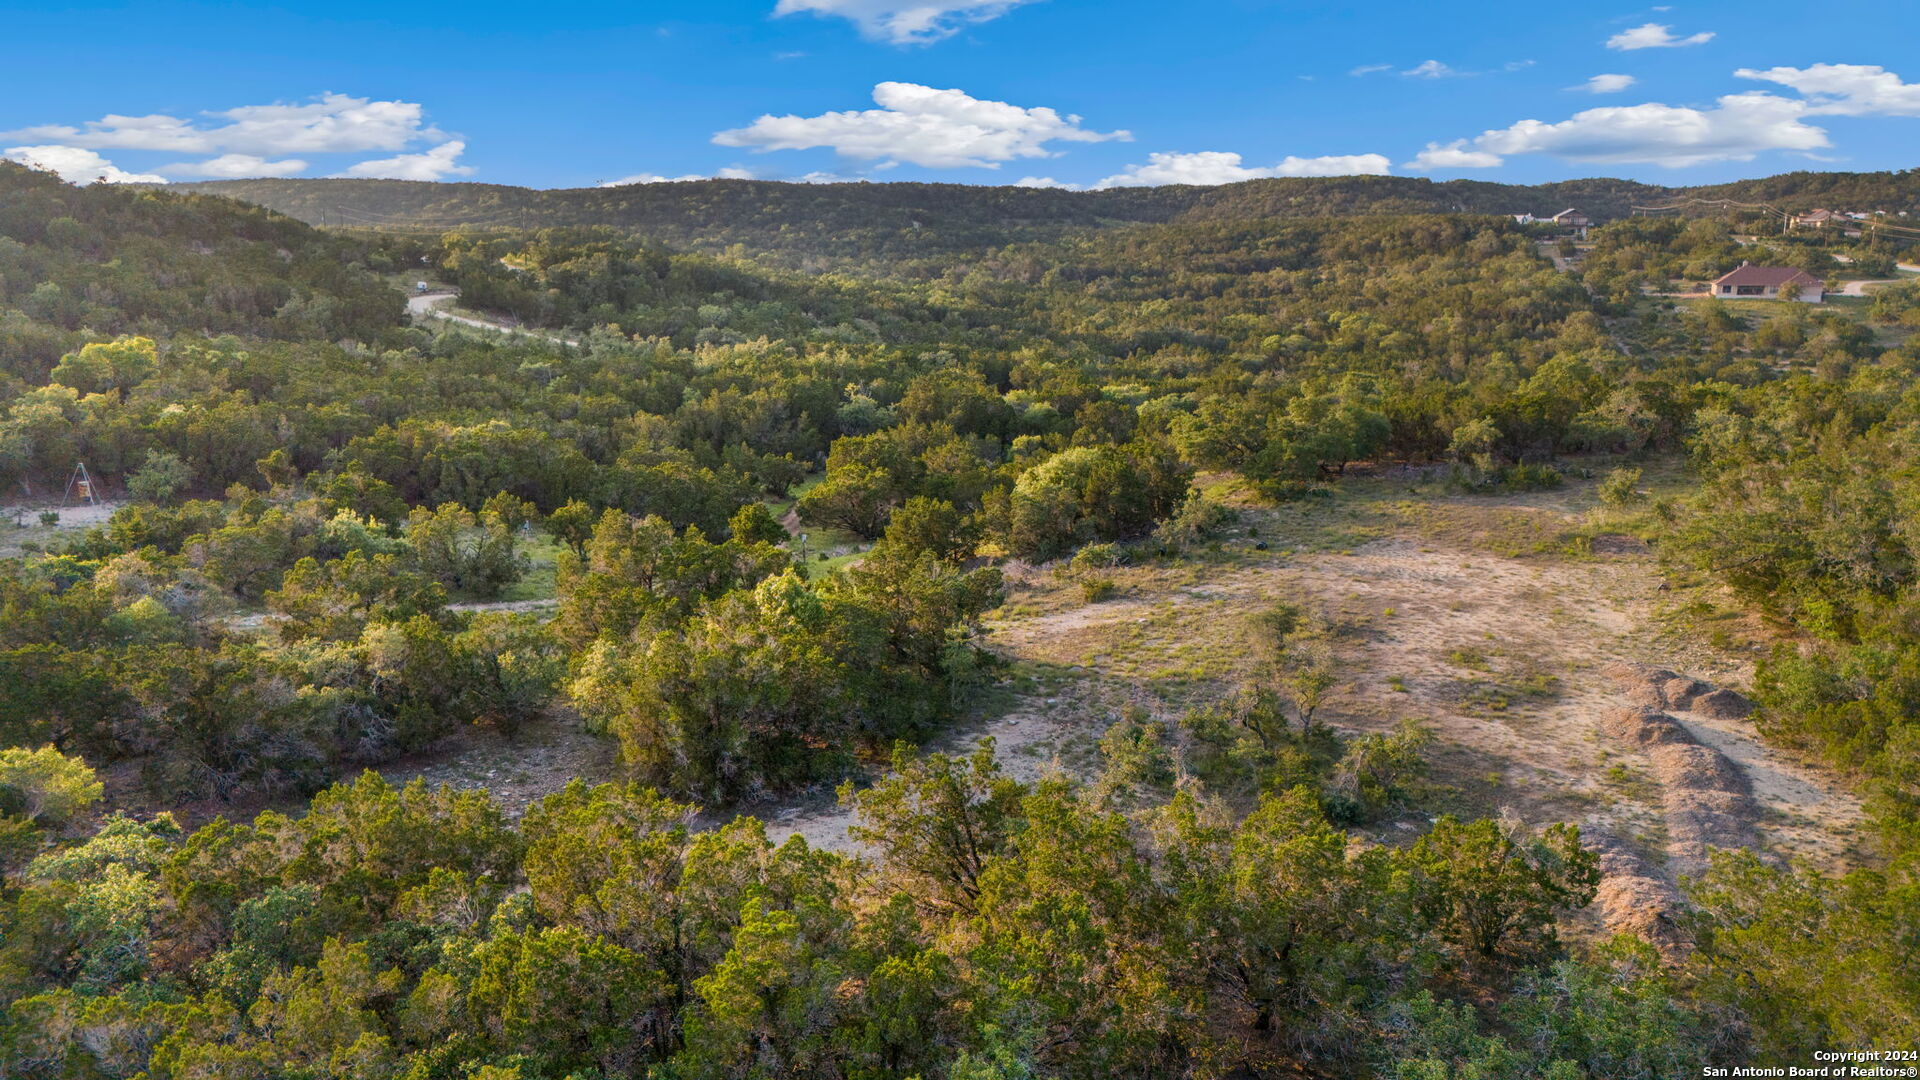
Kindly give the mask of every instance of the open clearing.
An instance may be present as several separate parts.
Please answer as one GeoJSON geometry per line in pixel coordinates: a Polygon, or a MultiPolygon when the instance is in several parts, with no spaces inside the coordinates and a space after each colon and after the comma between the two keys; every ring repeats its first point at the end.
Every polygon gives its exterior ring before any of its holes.
{"type": "MultiPolygon", "coordinates": [[[[1242,524],[1233,538],[1175,560],[1113,569],[1116,596],[1088,604],[1077,582],[1051,567],[1009,567],[1009,602],[988,621],[988,645],[1007,662],[1006,690],[978,716],[934,741],[927,749],[962,754],[990,736],[1006,773],[1028,781],[1053,771],[1086,778],[1098,770],[1098,739],[1128,705],[1170,722],[1252,676],[1248,616],[1279,599],[1322,609],[1339,636],[1340,683],[1321,717],[1344,732],[1386,731],[1407,717],[1425,721],[1436,735],[1421,814],[1508,815],[1530,822],[1576,821],[1607,850],[1621,880],[1666,881],[1689,866],[1668,862],[1673,798],[1642,748],[1608,734],[1604,722],[1634,701],[1606,669],[1621,663],[1653,664],[1719,686],[1745,690],[1764,628],[1714,612],[1712,599],[1664,589],[1655,554],[1637,539],[1596,524],[1592,481],[1544,493],[1491,497],[1452,495],[1414,473],[1347,479],[1336,497],[1276,506],[1251,505],[1229,484],[1215,484],[1215,496],[1241,505],[1242,524]]],[[[1678,728],[1737,767],[1762,851],[1832,867],[1853,861],[1862,808],[1836,776],[1761,742],[1751,721],[1676,710],[1678,728]]],[[[482,732],[462,737],[441,752],[383,770],[390,776],[494,789],[513,813],[579,774],[591,780],[615,773],[608,743],[560,720],[510,743],[482,732]]],[[[827,790],[740,808],[764,818],[776,840],[798,834],[817,847],[848,850],[850,816],[827,790]]],[[[1425,828],[1424,817],[1411,815],[1375,827],[1380,840],[1404,839],[1425,828]]]]}
{"type": "Polygon", "coordinates": [[[123,503],[108,501],[62,505],[59,500],[43,499],[9,504],[0,508],[0,557],[19,556],[31,547],[42,548],[78,535],[80,531],[105,523],[123,503]],[[45,512],[57,514],[57,521],[51,525],[42,524],[38,516],[45,512]]]}
{"type": "MultiPolygon", "coordinates": [[[[962,751],[989,735],[1007,772],[1025,780],[1052,768],[1083,777],[1097,768],[1097,739],[1128,704],[1170,721],[1250,675],[1247,616],[1277,599],[1317,605],[1340,630],[1341,685],[1323,716],[1343,731],[1385,731],[1409,717],[1426,721],[1436,733],[1429,809],[1476,815],[1510,813],[1532,822],[1573,820],[1661,866],[1667,841],[1662,792],[1635,749],[1605,735],[1601,720],[1628,700],[1603,670],[1616,661],[1654,663],[1718,685],[1744,688],[1751,676],[1750,641],[1708,645],[1695,620],[1678,617],[1674,594],[1663,592],[1654,554],[1631,536],[1581,537],[1593,502],[1590,482],[1555,492],[1497,498],[1437,495],[1386,479],[1358,479],[1336,499],[1242,510],[1254,533],[1170,564],[1117,568],[1118,596],[1101,604],[1085,603],[1076,584],[1046,570],[1014,571],[1007,605],[991,625],[990,642],[1013,665],[1015,698],[999,717],[952,733],[935,748],[962,751]]],[[[1750,721],[1685,713],[1680,720],[1701,744],[1721,751],[1747,774],[1760,815],[1757,831],[1766,850],[1830,865],[1847,860],[1862,812],[1837,777],[1761,743],[1750,721]]],[[[760,809],[779,835],[800,834],[817,846],[846,847],[848,816],[825,800],[760,809]]],[[[1418,820],[1386,824],[1383,837],[1421,827],[1418,820]]]]}
{"type": "Polygon", "coordinates": [[[490,730],[476,729],[458,733],[421,753],[389,763],[378,770],[389,782],[404,784],[418,778],[435,788],[443,784],[459,789],[487,789],[507,813],[517,818],[528,806],[556,792],[577,778],[591,784],[618,779],[614,743],[586,732],[575,717],[568,715],[525,726],[510,738],[490,730]]]}

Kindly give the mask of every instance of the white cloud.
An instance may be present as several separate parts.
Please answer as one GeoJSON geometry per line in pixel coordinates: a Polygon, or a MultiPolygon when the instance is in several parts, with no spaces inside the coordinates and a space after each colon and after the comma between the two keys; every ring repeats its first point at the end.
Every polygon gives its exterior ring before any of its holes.
{"type": "Polygon", "coordinates": [[[714,179],[757,179],[752,170],[736,167],[725,167],[710,175],[702,174],[690,174],[672,177],[649,172],[644,172],[616,179],[599,182],[595,186],[601,188],[609,188],[633,185],[699,181],[714,179]]]}
{"type": "Polygon", "coordinates": [[[29,166],[54,172],[68,182],[83,185],[97,182],[116,183],[167,183],[167,178],[154,174],[139,174],[126,172],[95,151],[83,148],[61,145],[14,146],[0,153],[0,158],[29,166]]]}
{"type": "MultiPolygon", "coordinates": [[[[1738,69],[1736,77],[1774,83],[1797,90],[1803,97],[1790,98],[1759,90],[1723,96],[1710,108],[1680,107],[1657,103],[1588,109],[1556,124],[1532,119],[1449,144],[1430,143],[1408,168],[1467,167],[1464,155],[1479,153],[1493,159],[1510,154],[1545,153],[1576,161],[1601,164],[1647,163],[1673,168],[1720,161],[1747,161],[1764,152],[1778,151],[1822,161],[1836,160],[1818,152],[1832,147],[1827,131],[1809,119],[1825,115],[1874,115],[1920,117],[1920,87],[1879,66],[1822,63],[1803,68],[1738,69]]],[[[1601,74],[1577,89],[1611,93],[1634,84],[1629,76],[1601,74]]]]}
{"type": "Polygon", "coordinates": [[[1383,155],[1369,154],[1304,158],[1288,156],[1275,166],[1264,168],[1248,168],[1239,153],[1213,151],[1189,153],[1162,152],[1150,154],[1148,163],[1134,165],[1093,185],[1094,189],[1179,184],[1208,186],[1274,177],[1317,177],[1389,173],[1391,162],[1383,155]]]}
{"type": "Polygon", "coordinates": [[[213,152],[216,148],[191,122],[170,116],[154,115],[138,117],[110,114],[78,127],[64,125],[43,125],[2,133],[8,137],[46,139],[75,148],[153,150],[192,153],[213,152]]]}
{"type": "Polygon", "coordinates": [[[1285,177],[1325,177],[1355,175],[1387,175],[1390,170],[1390,161],[1384,155],[1373,153],[1354,155],[1332,155],[1308,158],[1287,156],[1272,170],[1275,175],[1285,177]]]}
{"type": "Polygon", "coordinates": [[[1607,94],[1621,92],[1635,85],[1638,81],[1634,76],[1623,74],[1596,74],[1580,86],[1569,88],[1594,94],[1607,94]]]}
{"type": "Polygon", "coordinates": [[[420,153],[403,154],[390,158],[364,161],[348,167],[341,176],[357,178],[374,178],[425,181],[437,181],[451,175],[471,175],[475,169],[457,163],[467,144],[459,140],[451,140],[420,153]]]}
{"type": "MultiPolygon", "coordinates": [[[[33,148],[41,159],[66,162],[60,169],[118,178],[132,175],[117,171],[94,151],[115,150],[210,156],[161,166],[156,172],[170,175],[223,178],[295,175],[309,167],[305,155],[399,151],[425,143],[430,149],[352,165],[342,175],[432,179],[473,172],[456,162],[466,145],[426,122],[424,108],[415,102],[381,101],[329,92],[303,103],[250,105],[205,113],[197,119],[161,114],[138,116],[111,114],[77,125],[43,125],[5,134],[44,144],[33,148]]],[[[139,174],[138,180],[157,181],[158,174],[139,174]]]]}
{"type": "Polygon", "coordinates": [[[830,112],[814,117],[763,115],[747,127],[719,132],[711,140],[718,145],[763,151],[829,148],[850,159],[879,162],[882,169],[904,162],[931,168],[977,167],[996,168],[1006,160],[1058,156],[1047,144],[1056,141],[1089,143],[1132,138],[1126,131],[1102,133],[1081,127],[1081,118],[1044,107],[1024,108],[1006,103],[977,99],[957,89],[942,90],[912,83],[884,82],[874,88],[873,99],[880,108],[858,111],[830,112]]]}
{"type": "Polygon", "coordinates": [[[600,182],[594,186],[601,188],[610,188],[634,185],[696,181],[708,179],[704,174],[692,174],[674,177],[648,172],[643,172],[619,178],[600,182]]]}
{"type": "Polygon", "coordinates": [[[780,16],[800,13],[847,18],[854,22],[865,37],[901,46],[931,43],[953,35],[968,25],[986,22],[999,17],[1016,7],[1035,0],[780,0],[773,14],[780,16]]]}
{"type": "Polygon", "coordinates": [[[5,134],[87,149],[127,149],[192,154],[221,152],[260,155],[311,153],[347,153],[402,149],[415,142],[443,140],[445,134],[424,123],[424,109],[420,104],[398,101],[375,101],[330,92],[304,104],[278,104],[245,106],[206,114],[217,122],[204,123],[162,114],[135,117],[113,114],[77,126],[45,125],[5,134]]]}
{"type": "Polygon", "coordinates": [[[1616,34],[1606,41],[1606,48],[1629,51],[1651,48],[1666,48],[1690,46],[1707,43],[1716,36],[1713,32],[1698,32],[1686,37],[1678,37],[1673,34],[1671,26],[1651,22],[1616,34]]]}
{"type": "Polygon", "coordinates": [[[1429,171],[1437,169],[1472,169],[1497,167],[1505,163],[1499,155],[1491,152],[1469,148],[1465,139],[1446,144],[1431,142],[1411,161],[1404,163],[1403,167],[1415,171],[1429,171]]]}
{"type": "Polygon", "coordinates": [[[1819,63],[1806,68],[1776,67],[1764,70],[1741,68],[1734,73],[1741,78],[1773,82],[1794,89],[1806,97],[1809,114],[1858,115],[1876,114],[1920,117],[1920,84],[1904,83],[1900,76],[1876,65],[1860,65],[1819,63]]]}
{"type": "Polygon", "coordinates": [[[1072,190],[1081,190],[1083,185],[1060,181],[1052,177],[1046,177],[1026,176],[1015,182],[1012,186],[1022,188],[1072,190]]]}
{"type": "Polygon", "coordinates": [[[1699,109],[1652,103],[1633,106],[1592,108],[1556,124],[1527,119],[1508,128],[1489,131],[1472,141],[1477,149],[1497,154],[1549,153],[1575,161],[1605,164],[1648,163],[1676,168],[1716,161],[1746,161],[1768,150],[1812,151],[1830,147],[1825,130],[1802,122],[1807,109],[1804,103],[1758,92],[1721,97],[1713,109],[1699,109]]]}
{"type": "MultiPolygon", "coordinates": [[[[1399,76],[1410,78],[1438,79],[1453,78],[1469,78],[1502,73],[1512,73],[1525,70],[1536,65],[1536,61],[1530,59],[1507,62],[1496,69],[1480,70],[1462,70],[1436,59],[1427,59],[1410,68],[1398,71],[1399,76]]],[[[1364,64],[1349,70],[1346,74],[1357,77],[1394,70],[1395,65],[1385,63],[1364,64]]]]}
{"type": "Polygon", "coordinates": [[[291,176],[304,171],[309,163],[301,159],[268,160],[256,155],[229,153],[211,159],[195,162],[183,162],[162,166],[156,171],[170,175],[228,179],[291,176]]]}

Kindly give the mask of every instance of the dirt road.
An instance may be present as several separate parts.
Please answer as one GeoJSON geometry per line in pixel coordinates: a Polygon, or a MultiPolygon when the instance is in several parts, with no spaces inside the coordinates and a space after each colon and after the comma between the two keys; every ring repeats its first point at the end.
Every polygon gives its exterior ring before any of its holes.
{"type": "Polygon", "coordinates": [[[1571,261],[1559,252],[1559,245],[1557,241],[1537,241],[1536,247],[1539,254],[1549,259],[1557,271],[1564,272],[1569,272],[1573,269],[1571,261]]]}

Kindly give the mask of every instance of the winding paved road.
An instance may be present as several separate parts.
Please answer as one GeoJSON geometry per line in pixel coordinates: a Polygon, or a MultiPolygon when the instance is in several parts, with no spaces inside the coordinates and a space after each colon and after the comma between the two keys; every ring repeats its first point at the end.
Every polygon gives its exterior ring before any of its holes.
{"type": "MultiPolygon", "coordinates": [[[[1840,295],[1858,297],[1867,295],[1866,289],[1870,286],[1888,285],[1914,280],[1913,278],[1898,278],[1894,279],[1860,280],[1844,282],[1839,291],[1840,295]]],[[[1920,274],[1920,266],[1909,264],[1896,264],[1899,271],[1916,274],[1920,274]]]]}
{"type": "MultiPolygon", "coordinates": [[[[1859,297],[1867,295],[1867,287],[1872,286],[1898,283],[1913,279],[1905,278],[1885,279],[1851,281],[1843,283],[1837,294],[1844,296],[1859,297]]],[[[1920,274],[1920,265],[1905,263],[1896,263],[1896,270],[1903,273],[1920,274]]],[[[1853,258],[1840,254],[1834,254],[1832,259],[1844,265],[1851,264],[1853,258]]]]}
{"type": "Polygon", "coordinates": [[[570,346],[578,346],[580,341],[541,332],[528,330],[503,323],[454,313],[445,309],[459,296],[454,290],[410,295],[407,301],[408,312],[417,320],[423,317],[441,319],[467,326],[506,334],[531,336],[570,346]]]}

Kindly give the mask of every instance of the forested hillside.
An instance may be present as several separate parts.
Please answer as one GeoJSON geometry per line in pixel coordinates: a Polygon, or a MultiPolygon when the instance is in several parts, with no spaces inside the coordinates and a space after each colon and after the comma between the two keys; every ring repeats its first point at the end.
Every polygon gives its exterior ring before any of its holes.
{"type": "MultiPolygon", "coordinates": [[[[104,188],[77,188],[8,162],[0,165],[0,302],[14,313],[13,335],[70,335],[84,328],[109,334],[185,331],[281,338],[373,338],[402,319],[398,298],[370,271],[390,268],[384,255],[363,244],[315,232],[283,217],[222,199],[180,194],[136,195],[104,188]]],[[[15,359],[48,360],[48,347],[9,348],[10,372],[24,378],[43,376],[44,372],[10,366],[15,359]]]]}
{"type": "MultiPolygon", "coordinates": [[[[246,182],[181,191],[69,185],[0,165],[0,487],[21,494],[0,530],[0,1076],[37,1080],[771,1080],[1272,1077],[1492,1080],[1677,1077],[1920,1040],[1920,863],[1920,539],[1916,538],[1920,293],[1885,240],[1735,231],[1721,219],[1614,221],[1577,244],[1493,213],[1576,204],[1602,218],[1653,191],[1606,180],[1534,189],[1382,179],[1101,192],[722,182],[566,192],[376,181],[246,182]],[[1873,283],[1825,304],[1714,302],[1694,287],[1749,259],[1873,283]],[[557,731],[587,751],[530,798],[506,792],[557,731]],[[453,290],[478,327],[403,314],[415,279],[453,290]],[[84,462],[110,509],[53,496],[84,462]],[[327,230],[206,192],[225,191],[347,229],[327,230]]],[[[1906,175],[1777,183],[1768,198],[1899,197],[1906,175]]]]}
{"type": "Polygon", "coordinates": [[[184,186],[269,207],[311,223],[341,227],[450,229],[461,226],[514,229],[604,225],[672,246],[719,252],[736,243],[797,266],[821,258],[906,258],[1060,237],[1069,231],[1128,223],[1226,221],[1364,214],[1454,213],[1550,215],[1573,206],[1601,222],[1629,216],[1634,205],[1662,205],[1692,198],[1774,203],[1786,211],[1828,208],[1920,212],[1920,173],[1801,173],[1694,188],[1669,188],[1619,180],[1579,180],[1529,186],[1462,180],[1436,182],[1410,176],[1268,179],[1214,187],[1171,186],[1086,192],[969,185],[900,183],[805,184],[736,180],[643,184],[611,188],[540,190],[471,183],[347,180],[221,180],[184,186]]]}

